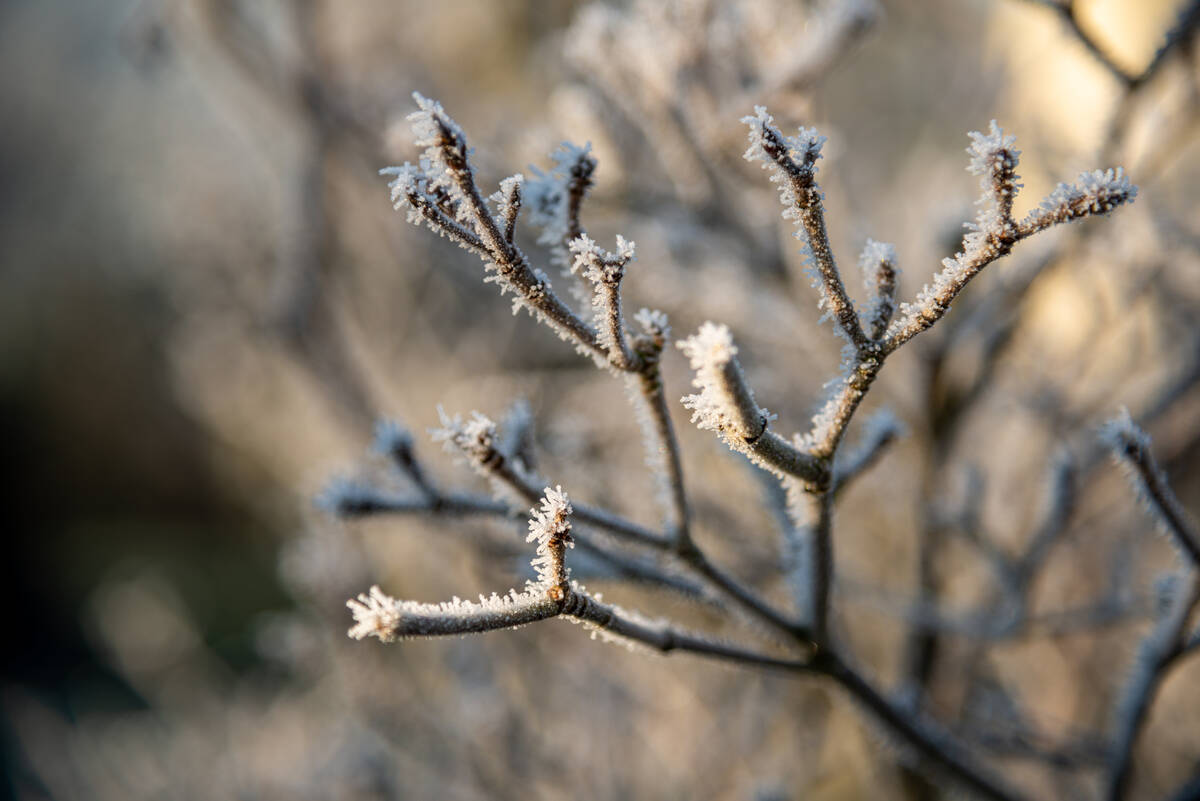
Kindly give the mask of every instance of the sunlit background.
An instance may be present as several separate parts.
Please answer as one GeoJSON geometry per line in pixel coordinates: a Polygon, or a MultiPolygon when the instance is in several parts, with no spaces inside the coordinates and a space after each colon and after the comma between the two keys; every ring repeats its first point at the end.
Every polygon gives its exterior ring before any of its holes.
{"type": "MultiPolygon", "coordinates": [[[[765,102],[783,126],[814,125],[829,138],[820,172],[832,239],[853,294],[863,297],[853,263],[867,236],[897,244],[903,297],[911,299],[955,247],[979,186],[965,171],[967,134],[997,119],[1023,149],[1021,212],[1082,170],[1122,164],[1142,190],[1134,207],[1026,242],[973,286],[942,328],[918,340],[887,367],[864,412],[889,406],[909,432],[839,503],[837,623],[866,666],[893,687],[904,681],[905,603],[914,597],[919,532],[956,519],[939,552],[938,585],[948,608],[972,609],[995,598],[973,536],[1012,552],[1028,539],[1047,503],[1047,467],[1064,447],[1079,459],[1080,502],[1033,595],[1045,613],[1107,601],[1113,618],[1068,635],[1030,634],[982,650],[971,637],[946,636],[926,685],[932,711],[961,733],[1030,725],[1047,744],[1078,746],[1067,768],[981,745],[985,758],[1037,798],[1095,798],[1112,707],[1153,613],[1156,580],[1178,563],[1116,470],[1094,448],[1096,426],[1125,406],[1145,424],[1185,506],[1200,513],[1200,69],[1196,36],[1132,91],[1087,50],[1052,9],[1028,0],[852,2],[573,3],[389,0],[0,0],[0,395],[10,547],[3,564],[7,632],[0,700],[6,792],[19,799],[925,798],[876,727],[823,683],[622,651],[558,621],[481,638],[391,645],[348,641],[346,599],[374,584],[423,602],[507,589],[524,581],[518,525],[418,518],[339,522],[314,502],[335,476],[393,478],[368,448],[379,417],[408,425],[429,470],[447,486],[487,492],[481,481],[427,440],[438,411],[502,416],[519,399],[533,408],[540,472],[578,497],[655,525],[660,518],[623,388],[501,299],[475,259],[393,212],[379,168],[417,158],[405,121],[414,90],[439,99],[470,135],[484,185],[540,164],[561,141],[591,142],[601,165],[584,221],[604,246],[619,232],[639,243],[626,302],[665,309],[679,338],[711,319],[730,325],[757,394],[791,431],[803,428],[837,367],[839,343],[820,316],[767,176],[743,162],[745,113],[765,102]],[[983,329],[950,322],[982,309],[983,329]]],[[[675,405],[701,541],[732,571],[784,604],[777,538],[759,480],[675,405]]],[[[1200,667],[1185,663],[1164,687],[1138,752],[1134,798],[1162,798],[1200,771],[1200,667]]],[[[1135,77],[1151,63],[1184,4],[1171,0],[1080,0],[1078,19],[1120,69],[1135,77]]],[[[598,574],[587,580],[614,601],[703,628],[719,621],[707,607],[598,574]]],[[[685,359],[672,349],[664,368],[672,400],[689,390],[685,359]]],[[[532,229],[521,240],[545,264],[532,229]]]]}

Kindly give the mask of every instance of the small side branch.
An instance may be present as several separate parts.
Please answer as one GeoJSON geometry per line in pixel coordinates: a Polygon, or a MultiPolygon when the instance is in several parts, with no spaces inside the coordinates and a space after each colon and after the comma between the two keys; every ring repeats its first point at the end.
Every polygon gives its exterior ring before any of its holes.
{"type": "Polygon", "coordinates": [[[584,233],[568,245],[574,259],[571,270],[579,274],[593,286],[592,304],[601,344],[608,353],[608,358],[613,367],[624,372],[636,372],[642,368],[641,359],[629,345],[621,302],[621,285],[627,265],[635,259],[635,244],[617,236],[617,252],[611,253],[603,250],[584,233]]]}
{"type": "Polygon", "coordinates": [[[601,363],[608,358],[595,330],[580,318],[554,293],[545,274],[531,266],[525,254],[513,241],[516,219],[522,204],[521,175],[504,180],[497,201],[501,211],[499,217],[493,214],[478,188],[465,133],[437,102],[414,93],[419,109],[409,116],[418,145],[425,148],[420,164],[385,169],[381,172],[394,177],[390,185],[394,204],[410,208],[410,221],[422,220],[438,233],[448,237],[481,256],[491,274],[488,279],[515,294],[517,307],[523,306],[579,350],[601,363]]]}
{"type": "Polygon", "coordinates": [[[1167,610],[1141,645],[1135,669],[1119,706],[1116,735],[1110,760],[1111,768],[1106,795],[1107,801],[1121,801],[1127,793],[1132,774],[1134,749],[1157,692],[1173,663],[1189,650],[1189,623],[1200,600],[1200,538],[1195,525],[1184,510],[1151,453],[1149,436],[1135,424],[1126,410],[1104,428],[1103,435],[1118,461],[1129,470],[1130,477],[1152,516],[1187,556],[1186,574],[1173,578],[1168,590],[1170,599],[1167,610]]]}
{"type": "Polygon", "coordinates": [[[570,580],[565,561],[565,549],[573,546],[570,518],[574,510],[562,488],[546,489],[540,508],[531,509],[528,540],[539,543],[532,564],[539,578],[520,593],[513,590],[503,596],[480,597],[478,604],[457,599],[435,605],[393,599],[376,586],[346,603],[356,620],[348,635],[359,640],[372,635],[385,643],[411,637],[451,636],[513,628],[559,616],[570,617],[597,629],[605,638],[647,647],[663,653],[681,651],[754,667],[767,667],[803,672],[809,669],[805,660],[781,658],[688,632],[661,621],[651,621],[619,607],[603,604],[570,580]]]}
{"type": "Polygon", "coordinates": [[[702,429],[715,431],[730,448],[746,455],[757,465],[781,477],[794,477],[810,482],[827,482],[827,468],[822,462],[768,429],[772,415],[758,405],[736,358],[737,349],[727,327],[710,323],[703,325],[696,334],[678,343],[696,372],[693,384],[701,392],[683,398],[684,405],[693,411],[692,422],[702,429]]]}
{"type": "Polygon", "coordinates": [[[881,458],[888,448],[903,432],[903,425],[889,411],[881,411],[873,416],[865,423],[860,442],[847,453],[840,453],[834,467],[831,491],[835,498],[857,477],[871,468],[881,458]]]}
{"type": "Polygon", "coordinates": [[[1167,481],[1165,474],[1158,465],[1150,449],[1150,440],[1147,434],[1134,423],[1127,411],[1104,427],[1104,436],[1119,462],[1128,469],[1131,478],[1155,520],[1187,557],[1193,569],[1200,569],[1200,531],[1185,510],[1167,481]]]}
{"type": "Polygon", "coordinates": [[[1200,574],[1194,572],[1178,579],[1169,608],[1140,647],[1134,672],[1126,688],[1118,708],[1117,729],[1109,762],[1111,767],[1105,796],[1108,801],[1119,801],[1126,797],[1133,771],[1133,757],[1136,744],[1158,691],[1174,663],[1187,652],[1186,643],[1187,624],[1200,600],[1200,574]]]}
{"type": "Polygon", "coordinates": [[[889,244],[868,240],[860,257],[859,266],[863,276],[865,287],[871,300],[870,305],[864,313],[864,320],[871,340],[878,341],[884,337],[896,309],[897,275],[895,247],[889,244]]]}
{"type": "Polygon", "coordinates": [[[866,347],[869,342],[849,297],[835,262],[825,223],[821,192],[815,178],[816,166],[825,138],[812,129],[801,128],[796,137],[784,137],[764,107],[756,106],[754,115],[743,118],[743,122],[749,125],[750,146],[745,155],[747,161],[760,161],[773,172],[771,180],[780,185],[780,198],[785,208],[784,216],[793,220],[801,226],[819,277],[822,296],[821,306],[828,309],[843,335],[858,348],[866,347]]]}
{"type": "Polygon", "coordinates": [[[881,349],[886,356],[941,319],[957,296],[982,269],[1008,253],[1016,243],[1053,225],[1109,212],[1134,200],[1138,191],[1119,168],[1081,174],[1075,185],[1061,184],[1023,220],[1015,222],[1011,216],[1012,202],[1020,186],[1016,172],[1020,153],[1013,148],[1013,137],[1005,135],[993,120],[989,134],[972,133],[970,170],[981,176],[981,209],[962,241],[962,251],[943,261],[943,268],[918,296],[914,304],[901,304],[902,318],[891,326],[881,349]]]}

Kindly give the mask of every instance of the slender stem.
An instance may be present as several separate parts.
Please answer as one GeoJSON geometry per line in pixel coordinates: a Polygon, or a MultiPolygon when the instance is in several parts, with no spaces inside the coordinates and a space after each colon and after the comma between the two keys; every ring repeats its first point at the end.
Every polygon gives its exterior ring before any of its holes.
{"type": "Polygon", "coordinates": [[[573,617],[593,625],[611,635],[632,641],[664,653],[679,651],[731,662],[744,666],[774,668],[797,672],[812,672],[807,660],[786,659],[755,651],[740,646],[713,640],[676,628],[668,624],[637,619],[619,608],[601,603],[583,593],[573,592],[566,600],[562,614],[573,617]]]}
{"type": "Polygon", "coordinates": [[[951,735],[932,722],[917,717],[910,710],[902,708],[885,698],[870,682],[830,651],[824,651],[819,654],[813,666],[836,681],[855,700],[861,704],[911,751],[919,758],[982,798],[998,801],[1018,801],[1021,797],[971,761],[961,750],[961,746],[951,735]]]}
{"type": "Polygon", "coordinates": [[[810,593],[809,608],[811,612],[810,624],[814,641],[819,645],[827,647],[829,643],[829,607],[833,573],[832,534],[832,493],[826,490],[808,493],[815,517],[810,528],[811,533],[810,544],[812,551],[809,561],[810,574],[808,584],[810,593]]]}
{"type": "Polygon", "coordinates": [[[666,401],[665,392],[657,362],[651,368],[642,372],[637,376],[638,388],[643,397],[648,415],[648,431],[653,437],[662,458],[668,496],[669,516],[672,537],[679,548],[692,545],[690,526],[690,513],[684,483],[682,458],[677,438],[666,401]]]}
{"type": "Polygon", "coordinates": [[[1133,468],[1139,485],[1156,517],[1179,547],[1185,552],[1194,568],[1200,569],[1200,530],[1190,518],[1167,481],[1164,473],[1157,463],[1149,447],[1149,438],[1142,432],[1130,423],[1131,428],[1114,429],[1110,436],[1116,440],[1117,455],[1133,468]]]}
{"type": "Polygon", "coordinates": [[[1105,796],[1108,801],[1120,801],[1126,796],[1132,775],[1134,749],[1153,702],[1171,667],[1185,651],[1186,624],[1200,599],[1200,574],[1193,572],[1181,581],[1185,586],[1179,587],[1169,609],[1143,643],[1138,664],[1120,705],[1121,713],[1110,759],[1111,770],[1105,796]]]}
{"type": "MultiPolygon", "coordinates": [[[[606,510],[573,502],[573,517],[576,521],[594,526],[631,543],[666,551],[670,544],[660,534],[606,510]]],[[[514,491],[528,503],[535,503],[541,496],[541,490],[525,476],[517,470],[499,453],[483,465],[488,473],[514,491]]]]}
{"type": "Polygon", "coordinates": [[[682,553],[681,558],[689,566],[753,616],[790,636],[806,646],[812,640],[808,627],[791,620],[746,588],[736,580],[713,565],[701,551],[693,548],[682,553]]]}

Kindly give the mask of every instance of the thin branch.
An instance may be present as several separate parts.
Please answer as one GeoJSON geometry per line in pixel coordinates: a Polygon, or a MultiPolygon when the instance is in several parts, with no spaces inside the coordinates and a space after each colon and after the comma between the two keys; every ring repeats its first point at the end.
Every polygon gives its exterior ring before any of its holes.
{"type": "Polygon", "coordinates": [[[863,275],[865,287],[871,300],[870,305],[864,312],[863,317],[871,340],[880,341],[884,337],[896,309],[897,275],[895,248],[889,244],[868,240],[859,260],[859,268],[863,275]]]}
{"type": "Polygon", "coordinates": [[[1134,749],[1155,698],[1171,667],[1185,651],[1186,626],[1200,599],[1200,575],[1193,571],[1190,575],[1180,578],[1169,608],[1140,647],[1135,669],[1126,688],[1118,708],[1117,730],[1110,756],[1110,768],[1105,796],[1108,801],[1120,801],[1126,796],[1132,776],[1134,749]]]}
{"type": "Polygon", "coordinates": [[[1008,211],[1019,185],[1016,174],[1019,152],[1012,148],[1013,138],[1005,135],[993,121],[990,135],[975,134],[968,152],[972,155],[971,170],[982,177],[985,205],[963,239],[961,252],[943,261],[943,269],[919,295],[915,304],[901,304],[902,318],[892,325],[883,347],[884,355],[892,352],[941,319],[959,293],[983,268],[1010,252],[1016,243],[1053,225],[1109,212],[1134,200],[1138,191],[1119,168],[1081,174],[1075,184],[1062,183],[1019,223],[1014,223],[1008,211]]]}
{"type": "Polygon", "coordinates": [[[903,426],[890,412],[884,411],[876,414],[867,421],[860,441],[854,449],[848,453],[839,453],[834,466],[831,491],[835,500],[854,479],[874,466],[884,454],[889,446],[903,433],[903,426]]]}
{"type": "Polygon", "coordinates": [[[667,526],[671,537],[680,548],[687,549],[693,547],[690,525],[690,511],[683,478],[683,462],[677,438],[667,404],[659,363],[662,353],[663,337],[654,337],[651,347],[642,350],[643,368],[635,378],[636,388],[644,403],[643,427],[646,433],[647,462],[658,467],[657,471],[664,486],[668,518],[667,526]]]}
{"type": "Polygon", "coordinates": [[[995,801],[1018,801],[1021,797],[971,760],[951,734],[930,721],[919,717],[885,698],[870,682],[831,652],[820,652],[813,665],[835,680],[852,698],[863,706],[893,734],[901,745],[919,759],[977,796],[995,801]]]}
{"type": "Polygon", "coordinates": [[[1104,437],[1120,462],[1129,469],[1130,476],[1155,520],[1186,555],[1194,569],[1200,569],[1200,531],[1182,506],[1152,454],[1148,435],[1134,423],[1127,411],[1106,425],[1104,437]]]}
{"type": "Polygon", "coordinates": [[[822,307],[827,307],[846,338],[860,349],[870,344],[847,293],[834,259],[826,228],[820,189],[815,179],[816,167],[825,138],[812,129],[801,128],[797,137],[784,137],[764,107],[756,106],[755,115],[742,118],[750,127],[750,147],[744,156],[751,161],[762,161],[764,168],[773,169],[772,181],[780,185],[780,198],[786,209],[784,216],[798,222],[805,234],[807,247],[816,267],[822,289],[822,307]]]}
{"type": "MultiPolygon", "coordinates": [[[[419,109],[409,116],[419,146],[425,147],[420,167],[409,164],[383,171],[394,176],[390,185],[394,202],[411,208],[439,232],[473,249],[479,244],[492,280],[516,294],[518,304],[526,307],[563,338],[574,343],[579,351],[602,363],[609,357],[595,330],[581,319],[552,291],[549,281],[542,272],[533,268],[520,248],[502,233],[507,226],[493,216],[477,186],[465,135],[456,122],[445,113],[440,104],[414,93],[419,109]],[[457,218],[452,221],[432,193],[445,191],[457,218]],[[428,210],[439,207],[440,217],[428,210]],[[468,224],[473,231],[464,237],[468,224]]],[[[502,194],[510,196],[516,183],[511,178],[502,194]]]]}
{"type": "Polygon", "coordinates": [[[642,368],[641,359],[631,348],[627,336],[621,301],[621,285],[627,265],[635,259],[635,247],[633,242],[617,236],[617,252],[611,253],[603,250],[584,233],[569,243],[569,249],[574,258],[571,269],[592,284],[592,304],[602,346],[607,352],[610,363],[618,370],[625,372],[637,372],[642,368]]]}

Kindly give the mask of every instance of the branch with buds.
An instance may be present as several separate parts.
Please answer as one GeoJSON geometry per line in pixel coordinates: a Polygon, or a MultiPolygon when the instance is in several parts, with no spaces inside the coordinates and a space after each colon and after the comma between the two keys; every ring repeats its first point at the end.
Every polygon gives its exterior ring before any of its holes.
{"type": "Polygon", "coordinates": [[[682,458],[669,413],[660,366],[671,336],[664,313],[643,308],[630,328],[623,307],[624,277],[635,260],[635,244],[620,236],[610,253],[586,234],[580,213],[597,165],[588,149],[564,144],[551,171],[506,178],[488,202],[479,188],[465,134],[437,103],[416,94],[419,110],[409,117],[423,154],[418,164],[387,169],[396,208],[483,259],[487,281],[514,295],[513,311],[525,308],[602,369],[625,378],[646,438],[647,458],[660,484],[664,525],[656,531],[607,510],[568,501],[561,489],[537,491],[545,482],[485,416],[476,413],[468,420],[444,415],[436,437],[493,485],[499,501],[444,494],[428,481],[403,437],[387,449],[422,497],[408,506],[359,488],[329,502],[344,513],[395,510],[512,515],[519,505],[542,501],[532,512],[529,539],[538,543],[533,565],[538,577],[518,593],[434,605],[395,600],[376,588],[349,603],[356,622],[350,635],[382,639],[471,633],[509,628],[561,616],[584,622],[607,635],[662,651],[680,650],[747,665],[827,676],[849,693],[929,768],[982,798],[1013,799],[1020,797],[977,762],[968,749],[924,714],[890,698],[854,668],[831,623],[831,594],[835,581],[834,501],[839,490],[876,461],[901,428],[885,413],[868,425],[857,448],[842,453],[841,444],[859,406],[890,355],[941,319],[971,279],[1022,241],[1056,224],[1107,213],[1133,200],[1137,191],[1119,169],[1083,174],[1075,184],[1062,184],[1023,220],[1014,218],[1020,152],[993,121],[988,134],[971,133],[969,169],[981,178],[980,210],[959,250],[912,302],[898,302],[897,257],[892,246],[869,240],[859,259],[869,303],[860,311],[849,296],[829,240],[817,167],[825,139],[810,128],[785,137],[763,106],[747,117],[750,145],[745,157],[768,170],[810,265],[819,305],[844,341],[842,371],[808,430],[786,437],[747,382],[730,329],[711,321],[677,344],[693,368],[696,392],[682,399],[697,427],[715,432],[728,446],[771,475],[786,496],[785,567],[800,615],[778,608],[716,566],[692,537],[682,458]],[[752,621],[775,638],[764,648],[726,643],[602,603],[569,578],[564,551],[575,542],[669,589],[701,592],[736,619],[752,621]],[[584,308],[579,314],[556,293],[551,280],[516,244],[516,228],[524,208],[584,308]],[[651,556],[649,564],[620,556],[624,548],[651,556]]]}

